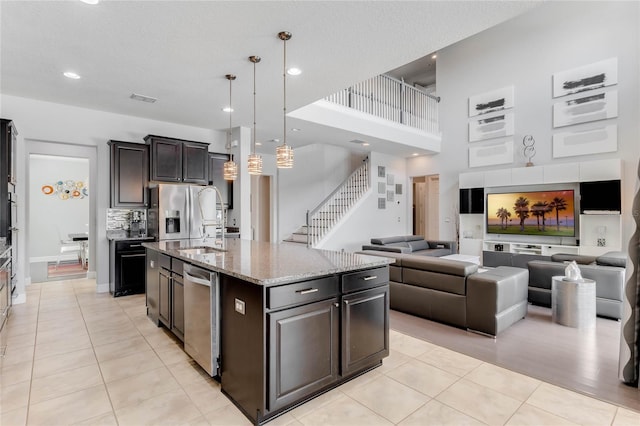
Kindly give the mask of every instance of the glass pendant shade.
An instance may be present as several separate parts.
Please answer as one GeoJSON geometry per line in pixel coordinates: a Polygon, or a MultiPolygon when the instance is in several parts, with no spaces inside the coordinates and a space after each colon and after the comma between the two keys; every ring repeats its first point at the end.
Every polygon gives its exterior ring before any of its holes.
{"type": "Polygon", "coordinates": [[[232,158],[230,160],[224,163],[223,168],[223,176],[224,180],[234,180],[237,178],[238,172],[238,167],[236,163],[234,162],[232,158]]]}
{"type": "Polygon", "coordinates": [[[286,139],[287,125],[286,91],[286,75],[287,77],[286,68],[286,41],[290,39],[292,35],[290,32],[284,31],[278,33],[278,38],[283,41],[284,54],[283,57],[283,113],[283,144],[276,148],[276,164],[278,169],[291,169],[293,166],[294,157],[293,156],[293,150],[291,146],[287,145],[286,139]]]}
{"type": "Polygon", "coordinates": [[[249,174],[254,175],[260,175],[262,172],[262,157],[259,155],[254,153],[249,155],[248,160],[248,170],[249,174]]]}
{"type": "Polygon", "coordinates": [[[292,169],[294,160],[293,149],[288,145],[284,144],[276,147],[276,157],[277,167],[285,169],[292,169]]]}

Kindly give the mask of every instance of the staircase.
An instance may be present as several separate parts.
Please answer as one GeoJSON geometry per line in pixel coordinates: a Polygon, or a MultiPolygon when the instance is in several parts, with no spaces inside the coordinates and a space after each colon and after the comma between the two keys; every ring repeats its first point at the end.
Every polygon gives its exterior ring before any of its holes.
{"type": "Polygon", "coordinates": [[[370,187],[369,169],[370,165],[368,157],[363,160],[363,164],[357,169],[337,188],[314,209],[307,212],[306,225],[302,226],[287,239],[285,241],[304,244],[310,247],[315,247],[356,203],[360,200],[370,187]]]}

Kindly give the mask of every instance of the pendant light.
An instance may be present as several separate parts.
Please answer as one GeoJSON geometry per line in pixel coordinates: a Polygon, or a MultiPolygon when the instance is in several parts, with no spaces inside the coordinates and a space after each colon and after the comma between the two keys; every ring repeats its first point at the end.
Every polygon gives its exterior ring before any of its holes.
{"type": "Polygon", "coordinates": [[[284,101],[283,103],[284,121],[283,144],[276,148],[276,157],[277,167],[280,168],[289,169],[293,167],[293,151],[291,147],[287,145],[286,140],[287,127],[286,122],[286,73],[286,41],[290,39],[292,35],[291,32],[283,31],[278,33],[278,37],[283,41],[284,49],[283,72],[283,97],[284,101]]]}
{"type": "Polygon", "coordinates": [[[233,160],[233,155],[231,152],[232,124],[232,112],[233,110],[231,100],[232,102],[232,81],[236,79],[236,75],[228,74],[225,76],[229,81],[229,127],[227,137],[227,146],[226,144],[227,151],[230,155],[229,161],[225,162],[223,166],[223,179],[232,181],[236,180],[238,172],[238,168],[237,164],[233,160]]]}
{"type": "Polygon", "coordinates": [[[249,174],[254,175],[260,175],[262,172],[262,157],[255,152],[256,148],[256,64],[260,62],[261,58],[258,56],[250,56],[249,59],[253,64],[253,126],[252,153],[248,157],[248,170],[249,174]]]}

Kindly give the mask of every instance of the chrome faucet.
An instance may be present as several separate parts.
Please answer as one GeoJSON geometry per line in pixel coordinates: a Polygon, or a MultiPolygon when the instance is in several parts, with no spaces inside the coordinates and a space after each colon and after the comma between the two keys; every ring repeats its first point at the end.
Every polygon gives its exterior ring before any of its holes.
{"type": "Polygon", "coordinates": [[[221,247],[224,247],[225,241],[225,211],[221,194],[217,187],[213,186],[208,186],[198,191],[198,202],[202,218],[203,240],[206,240],[209,236],[207,229],[213,226],[214,228],[214,238],[215,244],[219,242],[215,240],[217,233],[217,228],[221,227],[221,239],[219,243],[221,247]],[[212,219],[205,218],[205,212],[203,206],[203,200],[202,196],[208,191],[215,191],[215,200],[214,205],[215,217],[212,219]],[[220,206],[220,213],[221,211],[220,221],[217,220],[218,213],[217,205],[219,200],[220,206]]]}

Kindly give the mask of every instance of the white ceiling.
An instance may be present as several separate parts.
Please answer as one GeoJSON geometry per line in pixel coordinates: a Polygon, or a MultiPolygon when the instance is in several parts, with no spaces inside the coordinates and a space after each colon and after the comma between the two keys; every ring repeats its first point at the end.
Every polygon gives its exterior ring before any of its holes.
{"type": "MultiPolygon", "coordinates": [[[[282,138],[282,88],[283,42],[276,37],[279,31],[290,31],[294,36],[287,43],[287,65],[302,68],[303,75],[287,78],[287,107],[289,111],[311,103],[350,85],[404,65],[537,6],[540,1],[340,1],[123,1],[103,0],[94,7],[76,0],[57,1],[0,1],[0,93],[224,131],[228,127],[229,116],[220,110],[229,103],[229,86],[224,74],[237,74],[233,87],[233,126],[253,126],[252,81],[253,65],[247,60],[250,55],[262,56],[262,61],[257,66],[257,134],[259,140],[282,138]],[[158,98],[155,104],[134,101],[128,98],[133,92],[158,98]],[[73,70],[83,77],[79,80],[69,80],[61,75],[66,70],[73,70]]],[[[348,141],[359,137],[331,129],[321,129],[288,119],[289,127],[300,127],[302,132],[287,132],[287,142],[295,147],[311,143],[331,143],[358,148],[348,141]]],[[[273,144],[263,144],[262,151],[271,151],[273,144]]]]}

